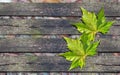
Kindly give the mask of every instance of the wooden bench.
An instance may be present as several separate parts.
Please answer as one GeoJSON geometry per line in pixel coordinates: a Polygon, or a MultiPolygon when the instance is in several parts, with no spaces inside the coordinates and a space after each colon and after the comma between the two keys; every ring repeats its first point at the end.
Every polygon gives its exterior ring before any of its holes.
{"type": "Polygon", "coordinates": [[[75,3],[65,4],[54,4],[24,3],[16,3],[18,4],[10,3],[0,3],[0,18],[1,16],[0,23],[0,53],[1,51],[0,58],[0,71],[6,72],[7,71],[19,71],[46,72],[96,72],[119,72],[120,70],[120,56],[115,56],[114,53],[120,52],[120,3],[113,3],[108,2],[108,3],[101,2],[99,3],[83,3],[79,4],[75,3]],[[108,20],[116,20],[116,22],[107,35],[99,35],[101,40],[101,43],[98,49],[98,53],[97,55],[93,57],[89,57],[87,60],[86,67],[81,70],[79,68],[71,71],[68,71],[68,70],[70,66],[70,62],[66,61],[64,58],[59,56],[58,54],[67,51],[66,44],[66,43],[62,37],[63,36],[74,37],[81,34],[69,23],[72,23],[80,21],[81,14],[80,7],[81,6],[89,10],[89,11],[93,11],[98,12],[103,5],[104,5],[105,13],[108,20]],[[18,53],[18,56],[10,56],[3,53],[18,53]],[[3,18],[1,18],[5,16],[9,16],[8,19],[3,18]],[[39,53],[40,55],[38,56],[37,57],[35,53],[39,53]]]}

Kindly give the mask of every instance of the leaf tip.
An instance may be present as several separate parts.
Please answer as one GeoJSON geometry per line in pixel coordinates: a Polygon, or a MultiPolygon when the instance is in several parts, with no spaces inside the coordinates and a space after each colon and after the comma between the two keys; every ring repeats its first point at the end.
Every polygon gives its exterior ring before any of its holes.
{"type": "Polygon", "coordinates": [[[62,37],[66,40],[69,39],[65,36],[62,37]]]}
{"type": "Polygon", "coordinates": [[[80,8],[82,12],[86,11],[86,9],[82,7],[80,7],[80,8]]]}

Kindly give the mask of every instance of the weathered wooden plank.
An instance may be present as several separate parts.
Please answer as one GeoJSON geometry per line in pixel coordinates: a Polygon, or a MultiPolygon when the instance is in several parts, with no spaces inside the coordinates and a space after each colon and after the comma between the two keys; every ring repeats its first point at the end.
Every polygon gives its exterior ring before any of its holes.
{"type": "MultiPolygon", "coordinates": [[[[0,26],[0,34],[7,34],[5,35],[10,34],[31,34],[29,35],[36,34],[41,34],[39,35],[44,34],[82,34],[78,32],[76,28],[71,26],[69,27],[51,27],[47,26],[49,27],[44,27],[34,28],[34,25],[32,28],[26,27],[22,26],[24,27],[20,27],[8,26],[0,26]]],[[[112,27],[111,27],[110,31],[106,34],[108,35],[120,35],[120,29],[119,31],[120,27],[120,26],[114,26],[112,27]]]]}
{"type": "MultiPolygon", "coordinates": [[[[74,27],[69,23],[73,23],[78,22],[81,20],[77,18],[75,19],[51,19],[53,20],[49,19],[45,19],[33,20],[22,19],[24,20],[21,19],[17,20],[10,19],[6,20],[2,20],[1,18],[0,23],[0,34],[80,34],[75,27],[74,27]]],[[[109,33],[107,34],[110,35],[120,35],[120,19],[116,19],[108,18],[108,20],[112,20],[111,19],[116,21],[114,25],[111,29],[109,33]]]]}
{"type": "Polygon", "coordinates": [[[116,72],[120,71],[120,60],[117,59],[120,59],[120,56],[115,56],[111,54],[102,54],[99,56],[95,55],[97,56],[87,58],[87,60],[86,67],[81,70],[78,68],[74,70],[70,71],[68,71],[69,65],[70,67],[70,62],[66,61],[65,59],[61,57],[57,54],[54,56],[48,56],[44,55],[42,56],[26,55],[20,55],[13,57],[15,56],[0,56],[0,71],[39,71],[43,72],[47,71],[51,72],[56,71],[63,72],[61,71],[66,72],[79,72],[77,71],[82,72],[116,72]]]}
{"type": "MultiPolygon", "coordinates": [[[[66,43],[62,37],[60,36],[33,36],[29,37],[19,37],[5,38],[1,38],[0,41],[0,52],[35,52],[50,53],[48,52],[56,53],[68,51],[67,46],[66,48],[66,43]]],[[[120,52],[120,36],[101,36],[99,39],[101,40],[100,47],[99,45],[98,52],[120,52]]]]}
{"type": "Polygon", "coordinates": [[[99,3],[95,2],[97,3],[79,3],[81,4],[74,3],[66,4],[68,3],[50,4],[45,3],[47,4],[40,3],[42,4],[38,3],[15,3],[17,4],[11,3],[1,3],[0,6],[0,15],[3,16],[7,15],[14,16],[32,16],[30,15],[37,16],[81,16],[80,7],[81,6],[91,11],[99,12],[98,11],[103,5],[105,9],[105,11],[106,16],[120,16],[120,3],[104,2],[97,2],[99,3]]]}
{"type": "MultiPolygon", "coordinates": [[[[17,19],[0,19],[0,26],[13,26],[20,27],[24,26],[25,27],[29,27],[33,26],[37,27],[41,26],[39,27],[48,27],[46,26],[52,27],[50,26],[54,27],[52,26],[65,27],[63,26],[68,27],[69,27],[71,23],[81,22],[81,17],[74,17],[66,18],[68,17],[60,18],[52,18],[52,19],[48,17],[46,18],[42,17],[44,18],[38,19],[19,19],[21,18],[17,19]]],[[[106,17],[107,21],[115,21],[114,25],[117,26],[115,25],[119,26],[120,24],[120,17],[114,17],[116,18],[112,17],[106,17]]]]}
{"type": "Polygon", "coordinates": [[[83,0],[80,2],[87,3],[92,3],[105,2],[116,3],[120,2],[119,0],[83,0]]]}

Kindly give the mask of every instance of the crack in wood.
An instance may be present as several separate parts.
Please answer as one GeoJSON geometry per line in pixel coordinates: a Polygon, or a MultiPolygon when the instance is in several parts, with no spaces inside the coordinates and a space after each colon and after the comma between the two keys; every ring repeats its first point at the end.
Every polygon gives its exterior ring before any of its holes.
{"type": "Polygon", "coordinates": [[[96,63],[96,65],[107,66],[120,66],[120,64],[108,63],[104,64],[100,63],[96,63]]]}

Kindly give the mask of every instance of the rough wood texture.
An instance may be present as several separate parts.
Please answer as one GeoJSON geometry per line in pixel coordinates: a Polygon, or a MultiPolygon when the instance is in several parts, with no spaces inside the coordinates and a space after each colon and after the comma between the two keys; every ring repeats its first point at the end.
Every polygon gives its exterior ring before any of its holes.
{"type": "MultiPolygon", "coordinates": [[[[33,56],[27,55],[20,55],[15,57],[11,56],[3,56],[1,57],[0,55],[0,71],[52,71],[50,72],[55,71],[63,72],[61,71],[67,72],[70,65],[70,62],[67,61],[61,57],[57,56],[59,55],[57,54],[54,56],[48,56],[42,55],[44,56],[38,56],[40,57],[36,56],[32,55],[33,56]]],[[[86,67],[81,70],[79,68],[74,70],[68,72],[117,72],[120,71],[120,60],[117,59],[120,59],[119,55],[118,57],[111,54],[100,54],[100,56],[89,57],[87,60],[87,62],[86,67]]]]}
{"type": "MultiPolygon", "coordinates": [[[[22,19],[24,20],[20,19],[14,20],[13,19],[3,20],[1,18],[0,23],[0,34],[80,34],[75,27],[74,27],[69,23],[73,23],[81,21],[77,18],[73,19],[73,18],[71,19],[51,19],[53,20],[47,19],[42,19],[34,20],[30,19],[32,20],[22,19]]],[[[114,25],[109,32],[108,35],[120,35],[120,19],[108,18],[109,21],[114,20],[116,21],[114,25]]]]}
{"type": "Polygon", "coordinates": [[[90,2],[80,3],[81,4],[73,3],[68,4],[66,3],[62,4],[62,3],[57,4],[29,3],[15,3],[17,4],[11,3],[0,3],[0,16],[18,16],[16,17],[30,16],[49,17],[53,17],[56,19],[36,19],[38,20],[33,19],[27,20],[29,19],[16,19],[18,20],[9,19],[3,20],[5,19],[0,19],[0,53],[4,53],[8,52],[13,53],[15,52],[18,53],[18,56],[0,55],[0,71],[36,71],[43,72],[47,71],[51,72],[55,71],[56,72],[104,72],[119,72],[120,70],[120,56],[115,56],[111,53],[120,52],[120,3],[113,2],[109,2],[106,0],[108,2],[100,2],[98,3],[93,1],[89,3],[90,2]],[[69,23],[73,23],[81,20],[77,18],[80,18],[82,14],[80,10],[80,6],[84,7],[90,11],[94,11],[97,13],[99,9],[103,6],[104,6],[105,12],[105,16],[106,14],[108,20],[116,20],[116,23],[112,27],[107,35],[104,35],[98,34],[100,37],[97,36],[97,40],[99,38],[101,41],[100,45],[98,49],[98,55],[91,57],[87,58],[87,66],[81,70],[79,68],[72,71],[68,71],[69,65],[70,67],[70,62],[67,61],[58,55],[58,53],[62,53],[66,51],[67,51],[66,43],[62,37],[63,36],[73,37],[71,38],[78,37],[76,36],[81,34],[77,32],[77,31],[75,27],[74,27],[69,23]],[[37,52],[41,54],[38,56],[33,55],[29,55],[30,52],[37,52]],[[27,53],[22,55],[21,53],[27,53]]]}
{"type": "Polygon", "coordinates": [[[42,4],[38,3],[16,3],[18,4],[10,3],[11,4],[7,3],[1,3],[0,6],[0,15],[3,16],[7,15],[14,16],[32,16],[30,15],[35,16],[81,16],[80,7],[81,6],[91,11],[99,12],[98,11],[103,5],[105,9],[105,11],[106,16],[120,16],[120,3],[103,2],[98,2],[100,3],[88,3],[74,4],[76,3],[64,4],[61,3],[57,4],[46,4],[40,3],[42,4]]]}
{"type": "MultiPolygon", "coordinates": [[[[0,41],[0,52],[35,52],[50,53],[56,53],[63,52],[67,51],[66,43],[61,36],[59,36],[56,38],[46,38],[42,36],[37,37],[39,36],[34,37],[36,36],[32,36],[30,37],[22,37],[6,38],[1,38],[0,41]]],[[[99,48],[98,47],[98,52],[120,52],[120,36],[101,36],[101,38],[99,38],[101,41],[99,48]]]]}

